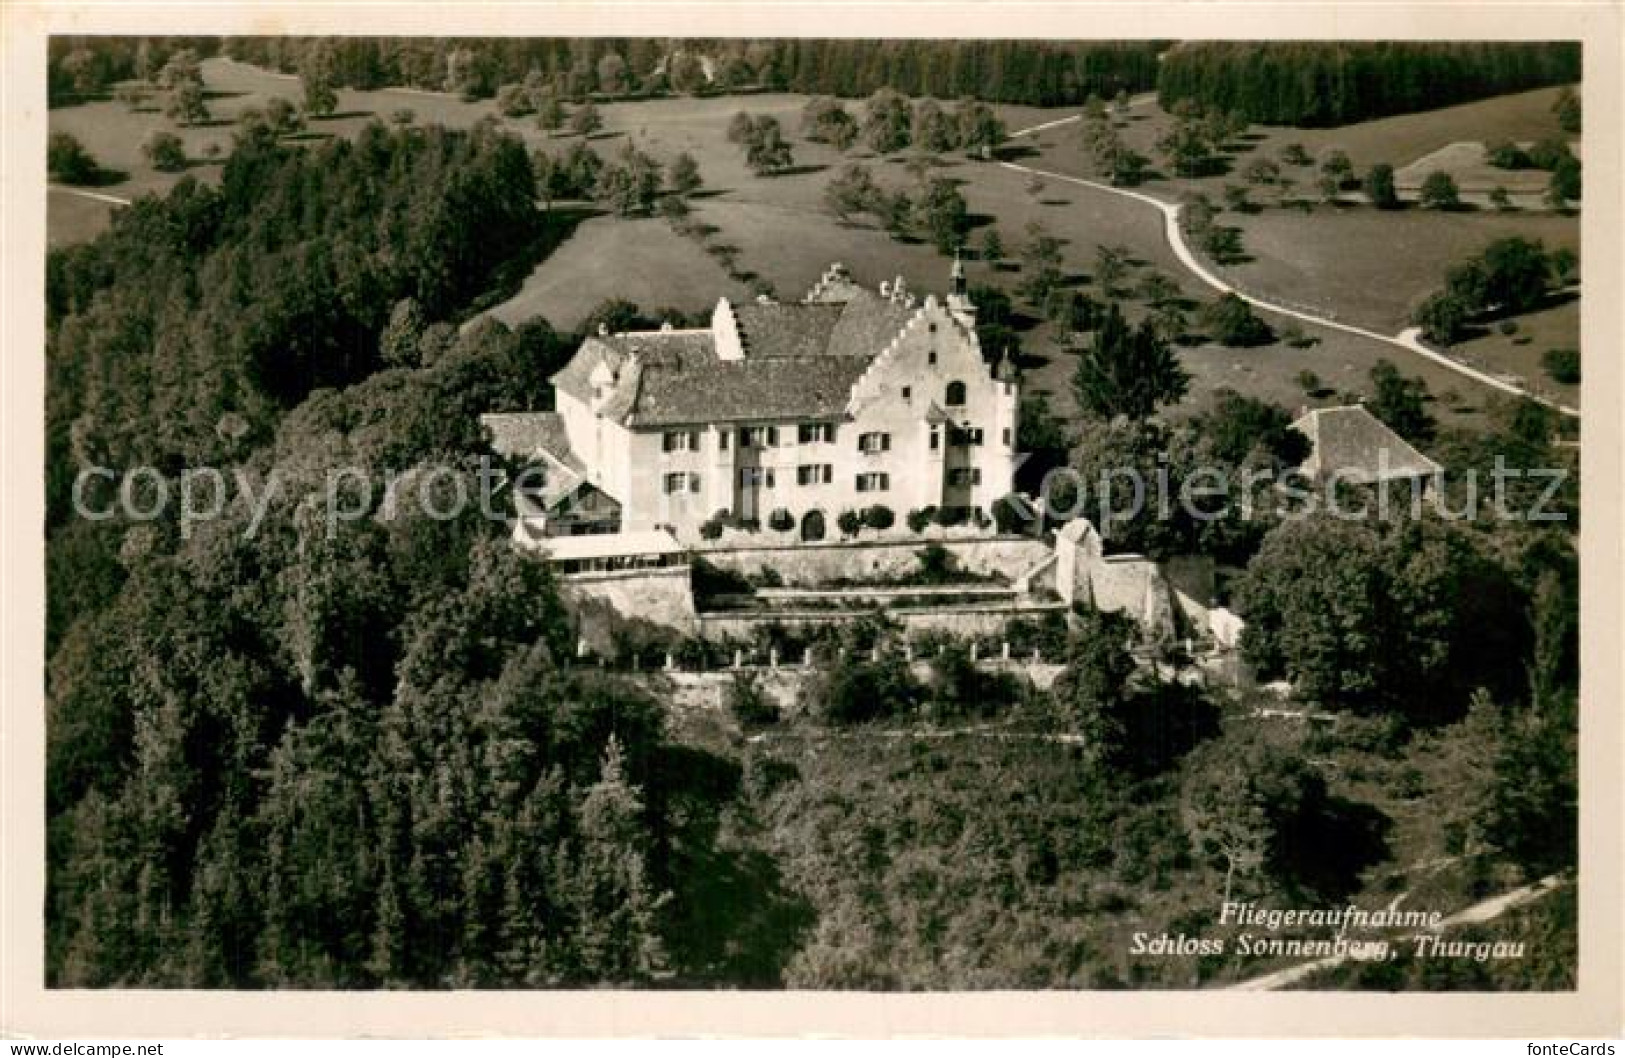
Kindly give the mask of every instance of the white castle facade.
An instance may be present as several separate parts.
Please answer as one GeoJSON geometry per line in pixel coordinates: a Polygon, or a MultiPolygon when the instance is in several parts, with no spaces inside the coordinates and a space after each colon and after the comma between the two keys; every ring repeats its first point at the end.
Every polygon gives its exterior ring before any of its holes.
{"type": "Polygon", "coordinates": [[[991,363],[981,348],[961,266],[956,261],[949,295],[918,298],[898,279],[867,290],[834,264],[800,303],[718,301],[708,328],[601,334],[587,338],[567,365],[554,376],[555,412],[486,415],[496,449],[534,465],[546,481],[531,492],[525,529],[532,539],[610,533],[643,539],[657,532],[687,546],[703,538],[708,523],[752,526],[788,542],[836,539],[840,514],[885,509],[900,527],[912,511],[935,509],[955,518],[979,519],[1013,488],[1020,386],[1009,362],[991,363]]]}

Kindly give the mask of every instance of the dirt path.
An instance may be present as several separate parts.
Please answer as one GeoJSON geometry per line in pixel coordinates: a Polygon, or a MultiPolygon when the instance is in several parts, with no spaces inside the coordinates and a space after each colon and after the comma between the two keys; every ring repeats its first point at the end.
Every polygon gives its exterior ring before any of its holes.
{"type": "MultiPolygon", "coordinates": [[[[1028,127],[1008,133],[1007,138],[1015,138],[1079,122],[1083,119],[1080,113],[1063,118],[1028,127]]],[[[1132,96],[1127,102],[1127,108],[1131,109],[1144,106],[1154,102],[1158,97],[1155,91],[1132,96]]]]}
{"type": "MultiPolygon", "coordinates": [[[[1014,171],[1081,186],[1131,199],[1159,210],[1163,214],[1165,239],[1181,264],[1205,284],[1221,293],[1230,293],[1261,309],[1322,327],[1356,335],[1401,349],[1429,360],[1446,369],[1503,392],[1532,399],[1567,416],[1579,418],[1579,411],[1448,357],[1422,343],[1419,328],[1408,328],[1396,335],[1390,335],[1297,310],[1241,291],[1210,269],[1187,244],[1179,219],[1182,207],[1146,193],[1002,160],[999,165],[1014,171]]],[[[1071,118],[1011,133],[1011,138],[1065,123],[1071,118]]]]}
{"type": "Polygon", "coordinates": [[[990,725],[974,725],[965,727],[847,731],[828,728],[794,732],[762,732],[746,737],[745,741],[752,744],[774,741],[821,739],[910,739],[933,740],[967,737],[985,738],[996,741],[1034,741],[1065,745],[1082,745],[1087,741],[1083,735],[1067,733],[1024,732],[999,729],[990,725]]]}
{"type": "MultiPolygon", "coordinates": [[[[1535,901],[1568,884],[1568,879],[1560,875],[1552,875],[1531,884],[1485,900],[1446,917],[1433,932],[1438,933],[1460,926],[1482,924],[1535,901]]],[[[1319,971],[1348,962],[1349,956],[1329,956],[1228,986],[1230,991],[1272,991],[1281,989],[1302,980],[1319,971]]]]}

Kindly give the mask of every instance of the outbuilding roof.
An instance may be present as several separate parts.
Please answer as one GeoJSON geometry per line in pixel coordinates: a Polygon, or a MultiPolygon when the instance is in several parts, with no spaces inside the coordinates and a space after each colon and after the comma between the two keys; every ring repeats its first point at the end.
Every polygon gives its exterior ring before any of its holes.
{"type": "Polygon", "coordinates": [[[1305,473],[1320,477],[1336,474],[1349,481],[1363,483],[1433,476],[1443,471],[1440,465],[1419,451],[1359,404],[1310,410],[1291,425],[1307,437],[1312,445],[1311,453],[1300,467],[1305,473]]]}

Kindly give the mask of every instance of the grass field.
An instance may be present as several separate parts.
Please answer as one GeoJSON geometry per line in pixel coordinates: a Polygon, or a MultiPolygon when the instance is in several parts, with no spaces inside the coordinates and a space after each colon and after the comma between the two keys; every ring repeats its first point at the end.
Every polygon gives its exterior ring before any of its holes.
{"type": "Polygon", "coordinates": [[[1549,248],[1580,249],[1578,218],[1547,213],[1472,211],[1445,214],[1415,209],[1389,212],[1363,207],[1317,206],[1312,213],[1269,208],[1254,214],[1226,213],[1222,222],[1242,227],[1244,250],[1253,261],[1219,271],[1238,286],[1332,312],[1337,319],[1392,333],[1407,326],[1411,309],[1420,299],[1442,286],[1447,270],[1498,238],[1516,235],[1540,240],[1549,248]]]}
{"type": "MultiPolygon", "coordinates": [[[[1556,87],[1492,98],[1437,110],[1378,119],[1330,129],[1301,129],[1272,126],[1253,126],[1244,149],[1232,157],[1233,168],[1238,170],[1253,156],[1277,157],[1283,147],[1296,142],[1314,157],[1337,148],[1347,152],[1358,173],[1379,162],[1399,168],[1459,141],[1492,142],[1502,140],[1529,142],[1563,133],[1550,109],[1560,90],[1556,87]]],[[[1120,130],[1125,143],[1160,165],[1156,142],[1167,131],[1171,118],[1155,106],[1132,109],[1120,130]]],[[[1047,164],[1043,167],[1085,175],[1079,126],[1073,125],[1046,131],[1038,137],[1051,146],[1043,152],[1046,162],[1068,162],[1072,169],[1047,164]]],[[[1239,182],[1239,175],[1234,172],[1195,179],[1162,177],[1150,183],[1147,190],[1164,191],[1173,199],[1188,190],[1201,190],[1216,195],[1226,182],[1239,182]]],[[[1314,181],[1315,169],[1306,167],[1287,170],[1305,188],[1314,181]]],[[[1057,110],[1049,120],[1068,115],[1069,111],[1057,110]]]]}
{"type": "MultiPolygon", "coordinates": [[[[1465,427],[1484,426],[1492,399],[1491,391],[1439,366],[1345,332],[1305,325],[1304,334],[1320,340],[1305,350],[1279,343],[1254,349],[1236,349],[1210,343],[1179,349],[1180,360],[1192,379],[1187,397],[1164,413],[1171,419],[1187,418],[1212,408],[1216,392],[1226,388],[1275,403],[1295,414],[1304,409],[1336,405],[1371,395],[1370,370],[1383,359],[1393,362],[1406,376],[1423,380],[1434,400],[1429,409],[1443,424],[1465,427]],[[1312,372],[1319,380],[1319,390],[1312,396],[1298,380],[1303,371],[1312,372]]],[[[1070,386],[1076,363],[1076,355],[1059,350],[1027,372],[1025,390],[1048,394],[1053,412],[1070,418],[1078,413],[1070,386]]]]}
{"type": "MultiPolygon", "coordinates": [[[[1156,144],[1171,124],[1170,116],[1153,105],[1138,106],[1116,119],[1124,143],[1151,159],[1153,171],[1144,189],[1172,201],[1189,192],[1201,192],[1219,201],[1226,184],[1245,184],[1241,172],[1250,160],[1261,157],[1279,160],[1281,149],[1295,143],[1316,159],[1338,148],[1348,154],[1357,174],[1380,162],[1394,166],[1401,198],[1413,198],[1423,176],[1436,167],[1460,173],[1463,201],[1486,206],[1488,191],[1499,184],[1506,187],[1519,207],[1541,210],[1547,175],[1542,172],[1507,173],[1483,165],[1479,144],[1507,140],[1528,143],[1551,136],[1564,136],[1550,108],[1559,91],[1556,87],[1492,98],[1434,111],[1379,119],[1331,129],[1300,129],[1255,125],[1242,142],[1225,155],[1227,163],[1220,172],[1198,178],[1178,177],[1167,172],[1156,144]]],[[[1077,176],[1092,175],[1081,144],[1081,126],[1074,123],[1038,133],[1028,144],[1037,150],[1037,166],[1077,176]]],[[[1293,197],[1314,196],[1318,169],[1312,164],[1299,167],[1283,165],[1283,175],[1294,182],[1293,197]]],[[[1077,112],[1073,109],[1034,113],[1052,121],[1077,112]]],[[[1255,201],[1273,201],[1274,192],[1253,188],[1255,201]]],[[[1578,154],[1580,141],[1565,136],[1578,154]]]]}
{"type": "Polygon", "coordinates": [[[1541,363],[1542,355],[1550,348],[1580,348],[1580,301],[1574,299],[1517,318],[1518,329],[1515,334],[1505,335],[1494,329],[1483,335],[1455,346],[1454,352],[1481,368],[1522,378],[1529,388],[1574,407],[1580,407],[1580,385],[1556,383],[1546,372],[1541,363]]]}
{"type": "Polygon", "coordinates": [[[1484,143],[1477,141],[1461,141],[1424,155],[1395,172],[1395,185],[1402,195],[1417,192],[1430,174],[1437,171],[1449,173],[1463,194],[1487,195],[1497,187],[1506,191],[1514,202],[1521,204],[1526,199],[1532,199],[1537,206],[1548,185],[1551,175],[1546,171],[1532,168],[1513,170],[1502,169],[1490,164],[1484,143]]]}
{"type": "Polygon", "coordinates": [[[751,296],[748,288],[730,278],[715,260],[704,253],[696,243],[678,236],[662,221],[650,219],[623,220],[602,216],[584,221],[553,255],[542,261],[516,296],[490,311],[490,315],[513,327],[539,315],[560,329],[572,329],[604,299],[589,300],[595,292],[625,298],[649,310],[672,307],[694,312],[724,295],[737,300],[751,296]]]}
{"type": "Polygon", "coordinates": [[[63,189],[51,188],[47,192],[46,209],[46,228],[48,244],[53,247],[71,245],[92,239],[109,225],[114,206],[108,203],[91,199],[63,189]]]}

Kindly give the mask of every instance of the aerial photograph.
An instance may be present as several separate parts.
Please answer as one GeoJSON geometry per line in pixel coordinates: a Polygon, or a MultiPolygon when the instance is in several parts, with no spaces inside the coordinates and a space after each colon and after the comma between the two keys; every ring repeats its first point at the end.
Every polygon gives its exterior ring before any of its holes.
{"type": "Polygon", "coordinates": [[[1582,54],[1580,42],[52,35],[46,63],[44,987],[48,989],[1086,991],[1574,992],[1578,987],[1582,54]]]}

